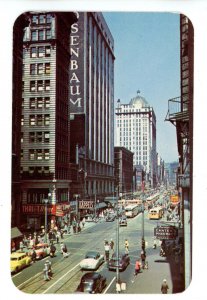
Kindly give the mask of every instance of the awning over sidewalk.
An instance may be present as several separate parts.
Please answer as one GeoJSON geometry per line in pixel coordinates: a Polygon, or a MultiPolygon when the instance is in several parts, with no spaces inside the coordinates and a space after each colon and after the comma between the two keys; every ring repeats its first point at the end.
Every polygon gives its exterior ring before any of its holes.
{"type": "Polygon", "coordinates": [[[12,229],[11,227],[11,239],[13,239],[23,236],[23,235],[17,227],[13,227],[12,229]]]}
{"type": "Polygon", "coordinates": [[[113,204],[111,205],[117,204],[117,203],[119,199],[118,197],[112,197],[114,196],[110,197],[105,197],[104,200],[107,204],[108,203],[113,204]]]}

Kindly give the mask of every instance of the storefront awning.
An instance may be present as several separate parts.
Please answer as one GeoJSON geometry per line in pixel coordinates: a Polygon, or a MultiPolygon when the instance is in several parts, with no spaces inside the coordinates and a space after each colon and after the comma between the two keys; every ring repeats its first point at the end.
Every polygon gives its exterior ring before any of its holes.
{"type": "Polygon", "coordinates": [[[118,202],[119,198],[117,197],[112,197],[114,196],[110,197],[105,197],[104,200],[106,203],[116,204],[118,202]]]}
{"type": "Polygon", "coordinates": [[[23,235],[17,227],[13,227],[11,230],[11,239],[15,239],[15,238],[23,236],[23,235]]]}

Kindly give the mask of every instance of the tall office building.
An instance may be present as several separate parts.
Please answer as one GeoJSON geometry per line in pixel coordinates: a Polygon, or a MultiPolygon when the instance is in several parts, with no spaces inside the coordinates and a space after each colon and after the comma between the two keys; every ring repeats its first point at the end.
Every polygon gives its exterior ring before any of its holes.
{"type": "Polygon", "coordinates": [[[145,173],[145,178],[146,184],[150,185],[151,187],[156,186],[156,167],[157,163],[156,140],[156,119],[155,114],[152,107],[148,103],[145,98],[139,95],[139,92],[137,96],[132,99],[129,104],[121,104],[120,100],[118,100],[118,105],[116,109],[116,145],[119,146],[125,147],[129,150],[134,153],[133,162],[134,166],[142,166],[145,173]]]}
{"type": "Polygon", "coordinates": [[[44,211],[47,204],[48,220],[54,220],[58,217],[64,215],[64,209],[69,200],[69,194],[70,176],[69,171],[70,151],[69,105],[68,101],[69,85],[70,38],[71,25],[78,20],[74,13],[50,12],[30,12],[28,15],[30,25],[25,29],[23,43],[23,63],[22,96],[21,133],[21,177],[22,199],[22,222],[33,228],[39,228],[42,223],[44,224],[44,211]],[[46,204],[45,199],[50,201],[46,204]]]}
{"type": "Polygon", "coordinates": [[[72,25],[71,36],[71,52],[70,75],[70,100],[71,146],[71,163],[76,163],[79,171],[78,177],[80,182],[73,180],[71,195],[79,193],[80,200],[88,198],[92,199],[96,196],[103,200],[105,196],[109,195],[113,192],[114,184],[113,166],[114,162],[114,128],[113,124],[114,120],[114,43],[113,38],[102,14],[97,12],[82,12],[78,14],[78,22],[72,25]]]}

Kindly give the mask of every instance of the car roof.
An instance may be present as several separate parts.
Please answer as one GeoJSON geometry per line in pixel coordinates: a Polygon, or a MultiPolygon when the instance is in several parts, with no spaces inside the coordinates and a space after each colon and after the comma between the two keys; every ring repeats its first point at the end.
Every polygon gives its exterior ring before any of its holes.
{"type": "Polygon", "coordinates": [[[89,272],[85,274],[84,274],[81,279],[81,280],[86,279],[95,279],[99,277],[100,273],[96,272],[89,272]]]}
{"type": "Polygon", "coordinates": [[[99,255],[101,254],[97,251],[88,251],[86,254],[86,256],[90,255],[94,256],[99,255]]]}
{"type": "Polygon", "coordinates": [[[11,256],[9,257],[14,258],[18,258],[22,256],[25,256],[25,252],[15,252],[11,253],[11,256]]]}

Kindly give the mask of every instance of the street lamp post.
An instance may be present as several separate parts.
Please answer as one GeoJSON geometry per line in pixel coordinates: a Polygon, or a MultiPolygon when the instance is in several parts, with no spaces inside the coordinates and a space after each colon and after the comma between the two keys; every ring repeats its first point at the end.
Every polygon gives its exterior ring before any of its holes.
{"type": "Polygon", "coordinates": [[[120,290],[120,286],[119,288],[120,283],[120,279],[119,266],[119,222],[118,205],[118,186],[117,188],[117,194],[116,192],[117,200],[117,205],[116,209],[117,215],[117,222],[116,226],[117,224],[116,233],[116,284],[117,286],[116,288],[117,294],[120,290]]]}
{"type": "Polygon", "coordinates": [[[45,243],[47,243],[47,226],[48,228],[47,221],[47,205],[51,196],[51,193],[48,193],[48,199],[44,199],[45,207],[45,235],[44,240],[45,238],[45,243]]]}

